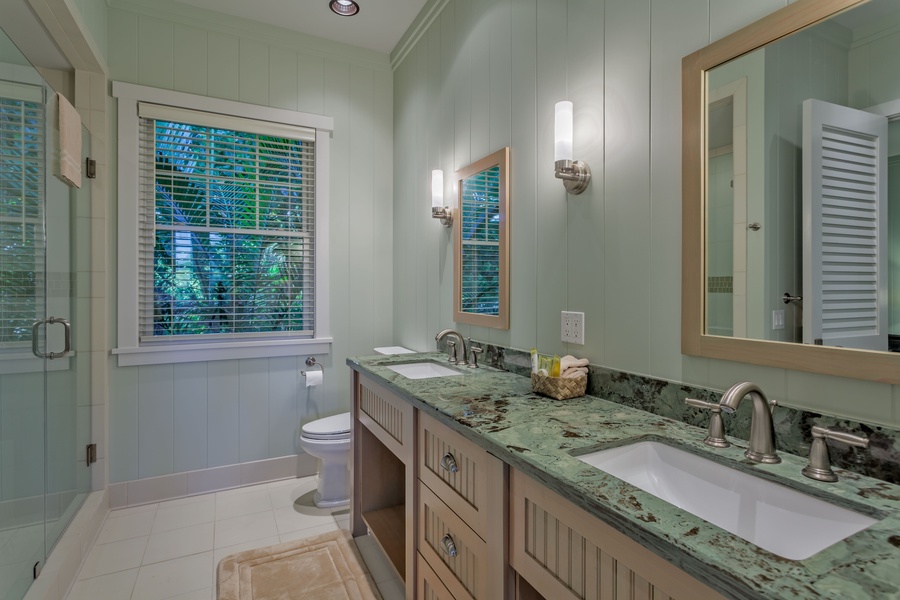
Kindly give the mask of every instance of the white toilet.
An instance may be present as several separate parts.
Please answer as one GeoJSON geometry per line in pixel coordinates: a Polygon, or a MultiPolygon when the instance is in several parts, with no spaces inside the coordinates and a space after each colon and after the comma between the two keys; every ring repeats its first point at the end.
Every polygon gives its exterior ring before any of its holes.
{"type": "MultiPolygon", "coordinates": [[[[309,422],[301,427],[300,447],[306,452],[320,460],[317,475],[317,490],[314,496],[315,505],[320,508],[333,508],[349,504],[350,496],[351,422],[351,414],[347,412],[309,422]]],[[[375,348],[379,354],[396,354],[410,353],[414,351],[398,346],[375,348]]]]}
{"type": "Polygon", "coordinates": [[[313,421],[304,425],[301,430],[300,445],[305,452],[319,459],[319,468],[317,474],[317,490],[314,496],[315,505],[320,508],[330,508],[348,505],[350,490],[349,479],[350,475],[351,425],[351,414],[347,412],[313,421]]]}

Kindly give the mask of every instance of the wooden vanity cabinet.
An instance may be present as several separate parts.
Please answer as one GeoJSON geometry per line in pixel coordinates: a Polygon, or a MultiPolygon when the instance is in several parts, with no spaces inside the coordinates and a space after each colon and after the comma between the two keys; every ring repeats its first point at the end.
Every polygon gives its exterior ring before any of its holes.
{"type": "Polygon", "coordinates": [[[371,532],[405,582],[406,600],[643,600],[724,600],[724,597],[608,525],[507,464],[367,376],[354,370],[353,445],[353,498],[351,506],[351,530],[355,537],[371,532]]]}
{"type": "Polygon", "coordinates": [[[420,412],[418,427],[418,552],[455,600],[492,600],[505,598],[509,573],[507,557],[506,512],[506,464],[433,418],[420,412]]]}
{"type": "Polygon", "coordinates": [[[369,531],[382,548],[405,585],[407,598],[415,598],[415,459],[415,409],[407,402],[373,380],[353,370],[354,399],[353,414],[353,493],[351,507],[351,531],[354,536],[364,535],[369,531]]]}
{"type": "Polygon", "coordinates": [[[549,600],[725,600],[723,596],[608,525],[520,472],[510,469],[510,556],[513,569],[528,582],[529,594],[520,597],[532,599],[534,590],[549,600]]]}

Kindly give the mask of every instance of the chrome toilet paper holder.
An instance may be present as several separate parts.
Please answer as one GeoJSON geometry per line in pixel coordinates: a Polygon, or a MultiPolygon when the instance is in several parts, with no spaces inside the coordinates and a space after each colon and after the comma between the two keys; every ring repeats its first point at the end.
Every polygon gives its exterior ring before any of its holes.
{"type": "MultiPolygon", "coordinates": [[[[317,362],[317,360],[312,355],[306,359],[305,363],[308,367],[312,368],[317,366],[321,371],[324,378],[324,366],[317,362]]],[[[307,373],[304,369],[300,372],[302,376],[306,377],[307,373]]]]}

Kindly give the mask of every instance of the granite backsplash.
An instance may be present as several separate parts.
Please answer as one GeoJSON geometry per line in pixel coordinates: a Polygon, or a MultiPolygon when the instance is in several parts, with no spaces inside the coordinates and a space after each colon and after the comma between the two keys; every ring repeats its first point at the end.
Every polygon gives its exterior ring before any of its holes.
{"type": "MultiPolygon", "coordinates": [[[[808,456],[811,440],[811,429],[813,425],[834,426],[847,431],[865,434],[869,439],[869,448],[855,448],[839,442],[827,440],[833,466],[900,485],[900,431],[878,425],[874,425],[778,405],[773,413],[777,449],[799,456],[808,456]]],[[[686,406],[683,399],[690,397],[718,403],[723,392],[615,370],[589,364],[588,394],[599,397],[702,428],[708,427],[709,413],[686,406]]],[[[530,353],[523,351],[474,341],[484,348],[481,363],[525,376],[530,374],[530,353]]],[[[745,440],[749,438],[751,415],[751,404],[744,401],[734,415],[723,414],[726,434],[745,440]]],[[[446,346],[439,342],[439,349],[446,350],[446,346]]]]}

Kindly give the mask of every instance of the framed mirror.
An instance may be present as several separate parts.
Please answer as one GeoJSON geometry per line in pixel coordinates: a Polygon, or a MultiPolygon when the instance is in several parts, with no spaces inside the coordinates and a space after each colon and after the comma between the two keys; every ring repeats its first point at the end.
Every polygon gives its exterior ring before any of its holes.
{"type": "Polygon", "coordinates": [[[456,173],[458,197],[458,216],[454,223],[456,230],[454,272],[454,318],[455,322],[501,329],[509,329],[509,148],[506,147],[467,166],[456,173]]]}
{"type": "Polygon", "coordinates": [[[900,70],[895,68],[896,48],[900,47],[900,2],[893,0],[800,0],[684,58],[682,68],[683,116],[683,209],[682,350],[684,354],[891,383],[900,383],[900,353],[890,350],[900,342],[900,70]]]}

